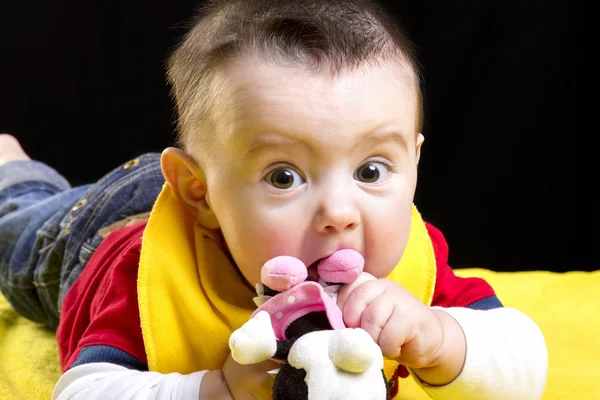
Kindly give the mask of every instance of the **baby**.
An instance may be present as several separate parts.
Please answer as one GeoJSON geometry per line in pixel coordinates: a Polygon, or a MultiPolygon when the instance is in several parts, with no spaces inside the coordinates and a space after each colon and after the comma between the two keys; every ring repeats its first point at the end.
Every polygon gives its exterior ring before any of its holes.
{"type": "Polygon", "coordinates": [[[484,280],[457,278],[447,264],[447,245],[440,231],[423,221],[413,203],[422,144],[423,113],[418,68],[409,42],[376,2],[359,0],[215,0],[208,3],[168,62],[168,77],[177,107],[179,147],[141,156],[120,166],[94,185],[72,188],[53,168],[29,159],[12,136],[0,135],[0,235],[0,289],[19,313],[56,329],[63,373],[55,388],[52,399],[229,399],[270,398],[273,381],[267,372],[278,367],[272,361],[241,366],[229,355],[228,338],[254,312],[254,289],[265,261],[283,255],[298,258],[312,271],[319,261],[341,249],[352,249],[364,256],[364,271],[356,281],[342,286],[336,298],[346,326],[363,328],[382,349],[389,379],[397,379],[403,365],[425,391],[435,399],[540,399],[546,380],[547,354],[543,336],[534,322],[518,310],[504,307],[484,280]]]}

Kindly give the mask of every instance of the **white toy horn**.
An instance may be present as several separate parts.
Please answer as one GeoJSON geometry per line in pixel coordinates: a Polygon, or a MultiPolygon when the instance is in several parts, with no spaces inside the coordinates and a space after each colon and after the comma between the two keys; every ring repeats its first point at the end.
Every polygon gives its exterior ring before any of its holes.
{"type": "Polygon", "coordinates": [[[382,358],[381,351],[367,332],[360,328],[347,328],[345,329],[335,330],[333,335],[329,343],[329,356],[332,362],[341,370],[353,373],[362,373],[371,367],[376,360],[382,358]]]}

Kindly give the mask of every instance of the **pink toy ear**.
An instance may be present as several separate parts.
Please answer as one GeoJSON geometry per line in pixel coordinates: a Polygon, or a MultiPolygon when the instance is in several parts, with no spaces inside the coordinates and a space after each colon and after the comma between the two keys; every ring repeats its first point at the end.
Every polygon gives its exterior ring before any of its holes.
{"type": "Polygon", "coordinates": [[[261,280],[265,285],[274,290],[281,292],[285,291],[298,284],[305,281],[307,277],[307,269],[304,263],[300,260],[294,257],[288,256],[278,256],[266,262],[261,269],[261,280]]]}
{"type": "Polygon", "coordinates": [[[350,283],[356,280],[363,270],[364,266],[364,259],[361,254],[354,250],[350,249],[342,249],[321,260],[317,267],[320,277],[327,282],[332,283],[350,283]]]}

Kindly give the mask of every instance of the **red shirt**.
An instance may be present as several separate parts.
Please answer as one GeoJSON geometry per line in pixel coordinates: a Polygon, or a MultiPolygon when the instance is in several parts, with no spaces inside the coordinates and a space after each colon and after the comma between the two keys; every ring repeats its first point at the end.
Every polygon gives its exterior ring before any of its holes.
{"type": "MultiPolygon", "coordinates": [[[[137,278],[142,238],[146,221],[117,230],[110,234],[97,249],[80,275],[67,294],[62,305],[57,335],[62,369],[64,372],[74,363],[82,348],[89,346],[107,346],[118,349],[130,355],[143,364],[147,364],[139,314],[137,294],[137,278]]],[[[494,291],[488,283],[479,278],[458,278],[448,265],[448,246],[441,232],[432,225],[425,223],[433,245],[437,269],[436,283],[431,306],[452,307],[467,307],[481,300],[495,297],[494,291]]]]}

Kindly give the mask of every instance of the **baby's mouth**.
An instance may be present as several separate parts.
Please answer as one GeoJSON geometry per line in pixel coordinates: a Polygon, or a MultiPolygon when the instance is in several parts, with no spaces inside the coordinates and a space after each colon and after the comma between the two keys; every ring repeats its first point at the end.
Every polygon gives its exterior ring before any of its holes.
{"type": "Polygon", "coordinates": [[[327,257],[324,257],[317,260],[310,265],[307,269],[307,277],[306,281],[311,281],[319,283],[322,285],[328,286],[333,284],[332,282],[328,282],[322,279],[318,271],[318,266],[321,261],[327,257]]]}
{"type": "Polygon", "coordinates": [[[319,280],[318,268],[317,267],[319,263],[322,259],[318,259],[310,265],[307,269],[308,277],[307,276],[307,281],[311,281],[318,282],[319,280]]]}

